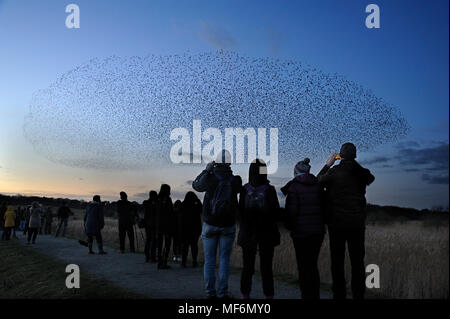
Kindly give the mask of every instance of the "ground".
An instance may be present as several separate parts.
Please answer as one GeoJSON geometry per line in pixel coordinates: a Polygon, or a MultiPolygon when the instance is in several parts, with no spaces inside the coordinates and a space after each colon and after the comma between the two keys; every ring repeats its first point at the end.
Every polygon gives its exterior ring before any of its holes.
{"type": "MultiPolygon", "coordinates": [[[[181,268],[179,264],[171,263],[171,270],[158,270],[155,264],[144,263],[144,256],[140,254],[121,254],[113,248],[106,247],[108,255],[88,255],[86,247],[80,246],[76,240],[46,235],[39,235],[35,244],[27,246],[34,251],[51,257],[64,264],[77,264],[82,272],[81,279],[81,290],[85,282],[83,276],[94,275],[92,277],[107,281],[128,292],[148,298],[164,298],[193,299],[204,298],[203,285],[203,268],[181,268]]],[[[300,294],[298,286],[275,280],[276,298],[291,299],[298,299],[300,294]]],[[[239,273],[232,272],[230,276],[229,285],[232,296],[239,298],[240,292],[239,273]]],[[[252,298],[263,298],[260,276],[254,276],[252,298]]],[[[26,246],[25,238],[20,232],[18,242],[26,246]]],[[[65,279],[66,274],[63,267],[57,269],[61,271],[65,279]]],[[[329,294],[324,292],[322,298],[329,298],[329,294]]]]}

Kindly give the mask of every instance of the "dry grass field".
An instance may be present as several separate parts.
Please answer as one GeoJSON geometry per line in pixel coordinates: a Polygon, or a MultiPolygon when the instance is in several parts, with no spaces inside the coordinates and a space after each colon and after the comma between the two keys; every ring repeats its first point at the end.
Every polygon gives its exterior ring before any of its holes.
{"type": "MultiPolygon", "coordinates": [[[[367,225],[366,238],[366,264],[377,264],[380,269],[380,289],[372,290],[375,296],[390,298],[449,298],[449,231],[448,224],[440,226],[427,224],[422,221],[408,221],[389,224],[378,225],[374,223],[367,225]]],[[[297,276],[296,261],[292,243],[288,233],[282,228],[281,245],[275,249],[274,266],[274,273],[279,277],[293,278],[297,276]]],[[[328,238],[325,238],[320,255],[319,264],[322,284],[331,284],[330,262],[328,238]]],[[[117,220],[113,218],[106,218],[105,227],[102,233],[106,244],[115,248],[119,246],[117,220]]],[[[81,211],[77,211],[69,225],[68,235],[77,238],[84,238],[82,227],[81,211]]],[[[232,257],[232,266],[237,269],[242,267],[241,249],[236,244],[232,257]]],[[[143,251],[144,245],[141,235],[138,230],[137,238],[139,251],[143,251]]],[[[350,277],[348,266],[347,268],[347,281],[350,277]]],[[[202,258],[201,248],[199,257],[202,258]]],[[[347,256],[347,266],[349,261],[347,256]]]]}

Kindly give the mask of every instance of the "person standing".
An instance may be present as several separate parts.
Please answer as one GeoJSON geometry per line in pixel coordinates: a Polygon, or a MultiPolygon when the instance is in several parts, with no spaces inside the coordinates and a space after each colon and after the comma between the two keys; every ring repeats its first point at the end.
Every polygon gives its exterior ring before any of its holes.
{"type": "Polygon", "coordinates": [[[290,233],[294,245],[296,256],[301,294],[302,299],[320,299],[320,277],[318,267],[318,258],[323,241],[325,232],[325,228],[323,218],[323,190],[315,176],[310,173],[309,157],[297,163],[294,169],[294,179],[282,188],[282,192],[287,195],[285,209],[286,209],[285,224],[290,233]]]}
{"type": "Polygon", "coordinates": [[[145,249],[144,247],[145,258],[146,262],[156,263],[157,234],[156,219],[158,203],[158,197],[156,191],[149,191],[149,198],[143,202],[144,212],[144,224],[146,236],[145,249]]]}
{"type": "Polygon", "coordinates": [[[173,261],[176,262],[181,262],[182,245],[181,240],[181,206],[182,202],[180,200],[176,200],[174,203],[173,210],[172,219],[170,224],[173,241],[173,246],[172,244],[173,252],[173,261]]]}
{"type": "Polygon", "coordinates": [[[197,259],[198,253],[198,242],[202,229],[201,217],[202,211],[202,204],[194,192],[190,191],[186,193],[186,194],[181,206],[181,234],[182,256],[181,267],[187,267],[187,259],[189,248],[191,248],[192,260],[192,266],[197,267],[198,263],[197,259]]]}
{"type": "Polygon", "coordinates": [[[13,206],[9,206],[8,205],[7,210],[4,214],[2,222],[4,221],[4,229],[5,235],[4,240],[10,240],[11,236],[11,233],[15,226],[16,213],[14,210],[13,206]]]}
{"type": "Polygon", "coordinates": [[[136,216],[136,211],[134,205],[129,201],[126,193],[123,190],[120,194],[120,199],[117,203],[118,220],[119,230],[120,252],[123,253],[125,252],[125,241],[127,235],[130,246],[130,252],[135,253],[134,230],[133,225],[134,227],[136,216]]]}
{"type": "Polygon", "coordinates": [[[249,299],[252,287],[252,280],[255,269],[256,254],[259,252],[261,274],[264,294],[266,299],[273,299],[274,295],[274,285],[272,264],[273,262],[274,248],[280,244],[280,235],[277,222],[280,220],[280,207],[276,191],[267,178],[267,167],[263,160],[257,159],[250,164],[249,171],[249,182],[242,188],[239,199],[239,212],[240,228],[237,241],[238,245],[242,247],[243,261],[243,267],[241,275],[241,288],[242,299],[249,299]]]}
{"type": "Polygon", "coordinates": [[[0,207],[0,229],[2,232],[1,240],[5,240],[6,234],[5,228],[4,225],[4,216],[7,210],[7,206],[5,202],[3,202],[0,207]]]}
{"type": "Polygon", "coordinates": [[[26,235],[28,231],[30,218],[31,214],[32,207],[31,205],[26,207],[25,208],[24,214],[25,224],[23,234],[26,235]]]}
{"type": "Polygon", "coordinates": [[[72,213],[69,207],[68,208],[66,204],[63,200],[62,205],[59,209],[57,214],[58,220],[58,225],[56,231],[55,237],[58,237],[61,229],[63,226],[62,235],[64,238],[68,224],[68,221],[69,217],[72,213]]]}
{"type": "Polygon", "coordinates": [[[162,184],[158,196],[157,223],[157,231],[158,253],[158,269],[168,269],[171,267],[167,264],[172,242],[172,237],[173,233],[171,224],[173,221],[173,205],[172,200],[170,196],[170,186],[166,184],[162,184]]]}
{"type": "Polygon", "coordinates": [[[341,162],[332,168],[338,154],[332,153],[318,175],[319,181],[326,190],[327,198],[327,221],[329,234],[331,255],[332,289],[334,299],[346,299],[346,287],[344,266],[346,245],[347,243],[351,265],[352,273],[351,284],[353,299],[363,299],[365,292],[365,267],[364,263],[365,251],[366,189],[375,179],[369,170],[362,167],[356,160],[356,146],[351,143],[346,143],[341,146],[340,153],[341,162]]]}
{"type": "Polygon", "coordinates": [[[99,195],[95,195],[92,202],[87,205],[86,212],[84,218],[84,225],[85,233],[88,238],[88,244],[89,254],[94,254],[93,247],[93,240],[95,236],[95,238],[98,246],[99,254],[103,255],[107,253],[103,250],[103,244],[101,232],[104,226],[104,213],[102,203],[99,195]]]}
{"type": "Polygon", "coordinates": [[[203,222],[202,237],[205,257],[204,272],[205,290],[207,297],[211,299],[217,298],[229,298],[228,289],[228,282],[230,267],[230,262],[231,254],[236,232],[236,228],[235,223],[238,206],[237,194],[241,191],[242,185],[242,180],[240,176],[234,176],[231,167],[231,154],[226,150],[222,150],[215,161],[209,163],[193,182],[192,187],[198,192],[205,192],[202,216],[203,222]],[[216,276],[215,272],[216,264],[216,256],[219,247],[219,273],[218,288],[216,292],[216,276]]]}
{"type": "Polygon", "coordinates": [[[52,227],[53,217],[52,208],[49,206],[48,206],[45,212],[45,221],[44,234],[49,235],[50,235],[52,231],[52,227]]]}
{"type": "Polygon", "coordinates": [[[29,243],[35,244],[38,233],[41,226],[41,219],[42,211],[39,204],[40,203],[34,202],[32,204],[29,223],[28,227],[28,231],[27,244],[31,244],[29,243]]]}

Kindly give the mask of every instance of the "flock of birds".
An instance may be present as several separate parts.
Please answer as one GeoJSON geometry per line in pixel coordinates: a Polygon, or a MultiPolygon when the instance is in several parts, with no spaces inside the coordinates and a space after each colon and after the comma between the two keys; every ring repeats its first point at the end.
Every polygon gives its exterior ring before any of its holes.
{"type": "Polygon", "coordinates": [[[397,109],[362,86],[336,74],[329,74],[301,62],[264,58],[254,58],[227,51],[218,51],[199,54],[167,55],[150,55],[143,57],[120,57],[96,58],[64,74],[49,87],[34,93],[24,124],[24,134],[34,147],[36,151],[52,161],[75,167],[99,169],[141,169],[170,163],[169,154],[174,141],[170,141],[170,133],[174,128],[183,127],[192,130],[193,120],[201,120],[203,128],[214,127],[224,132],[225,128],[273,128],[278,128],[279,162],[292,164],[298,158],[323,156],[338,149],[343,142],[351,141],[361,150],[369,150],[380,144],[396,141],[407,133],[408,125],[405,119],[397,109]]]}

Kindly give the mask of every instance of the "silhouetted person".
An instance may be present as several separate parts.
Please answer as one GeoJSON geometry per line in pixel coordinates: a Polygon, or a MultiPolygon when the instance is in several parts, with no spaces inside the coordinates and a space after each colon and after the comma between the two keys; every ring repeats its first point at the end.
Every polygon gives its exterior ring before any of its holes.
{"type": "Polygon", "coordinates": [[[46,208],[45,215],[44,221],[45,220],[44,234],[49,235],[50,235],[52,231],[53,215],[52,209],[50,206],[46,208]]]}
{"type": "Polygon", "coordinates": [[[136,211],[134,205],[127,199],[127,195],[123,190],[120,194],[120,199],[117,203],[118,221],[119,229],[119,233],[120,249],[121,253],[125,253],[125,239],[127,235],[128,237],[130,246],[130,250],[133,254],[135,252],[134,233],[133,227],[135,223],[136,217],[136,211]]]}
{"type": "Polygon", "coordinates": [[[146,262],[156,262],[157,235],[157,229],[156,220],[158,204],[158,197],[156,191],[149,191],[149,198],[143,202],[144,212],[144,221],[146,237],[145,247],[144,251],[146,260],[146,262]]]}
{"type": "Polygon", "coordinates": [[[103,249],[103,244],[101,232],[104,226],[104,215],[103,206],[99,195],[95,195],[92,202],[87,205],[86,212],[84,218],[84,225],[85,233],[88,238],[88,244],[89,254],[94,254],[93,247],[93,240],[95,236],[95,238],[98,246],[99,254],[107,254],[103,249]]]}
{"type": "Polygon", "coordinates": [[[158,196],[157,223],[157,231],[158,253],[158,269],[168,269],[171,267],[167,264],[170,251],[172,239],[172,229],[171,223],[173,220],[173,205],[172,200],[170,196],[170,186],[166,184],[162,184],[158,196]]]}
{"type": "Polygon", "coordinates": [[[14,229],[15,225],[16,213],[14,210],[13,206],[9,206],[8,205],[7,210],[4,214],[2,222],[4,222],[4,229],[5,235],[4,240],[10,240],[12,231],[14,229]]]}
{"type": "Polygon", "coordinates": [[[331,168],[336,159],[336,153],[331,154],[318,176],[319,182],[326,188],[327,200],[327,221],[330,241],[332,277],[333,281],[333,294],[335,299],[346,298],[346,289],[344,265],[346,244],[347,243],[350,257],[352,272],[351,286],[354,299],[364,299],[365,287],[365,267],[364,262],[365,250],[366,186],[370,185],[375,179],[368,169],[363,168],[355,161],[356,155],[356,147],[351,143],[344,143],[340,150],[341,163],[331,168]]]}
{"type": "Polygon", "coordinates": [[[65,235],[68,223],[69,216],[71,215],[71,211],[64,201],[63,201],[61,206],[58,210],[57,216],[58,220],[58,225],[56,230],[55,237],[57,237],[61,231],[61,227],[63,227],[62,236],[64,237],[65,235]]]}
{"type": "Polygon", "coordinates": [[[26,235],[28,231],[30,218],[31,214],[31,212],[32,206],[27,206],[25,209],[24,213],[25,225],[23,234],[26,235]]]}
{"type": "Polygon", "coordinates": [[[192,266],[195,267],[198,265],[197,259],[198,253],[198,242],[202,229],[201,219],[202,209],[202,204],[194,192],[190,191],[186,193],[186,194],[181,206],[181,232],[182,254],[182,267],[187,267],[187,259],[189,248],[191,249],[192,259],[192,266]]]}
{"type": "Polygon", "coordinates": [[[38,233],[41,226],[41,216],[43,212],[42,211],[40,206],[38,202],[33,202],[32,205],[30,212],[30,217],[29,221],[28,230],[27,244],[31,244],[29,243],[35,244],[38,233]]]}
{"type": "Polygon", "coordinates": [[[314,175],[310,174],[309,158],[305,158],[304,160],[297,163],[294,169],[294,179],[281,189],[284,194],[287,195],[285,207],[286,213],[285,227],[289,230],[295,248],[301,294],[302,299],[320,299],[320,277],[318,267],[318,259],[325,232],[325,228],[323,218],[323,188],[319,185],[318,180],[314,175]]]}
{"type": "Polygon", "coordinates": [[[176,262],[180,262],[181,260],[181,254],[182,250],[181,241],[181,203],[183,203],[179,200],[174,201],[174,206],[171,224],[171,229],[173,241],[173,246],[172,244],[173,252],[173,261],[176,262]]]}
{"type": "Polygon", "coordinates": [[[0,207],[0,230],[2,231],[2,235],[1,240],[5,240],[6,234],[4,226],[4,214],[5,214],[7,210],[7,206],[5,202],[4,201],[0,207]]]}
{"type": "Polygon", "coordinates": [[[205,192],[202,217],[203,221],[202,237],[205,257],[204,271],[205,291],[208,298],[212,299],[217,297],[222,298],[228,298],[228,282],[230,267],[230,259],[236,231],[235,219],[238,208],[237,194],[241,191],[242,181],[240,176],[234,176],[231,169],[231,154],[224,149],[219,155],[216,161],[211,162],[206,167],[193,182],[193,188],[199,192],[205,192]],[[216,277],[215,272],[217,251],[219,247],[219,278],[217,292],[216,289],[216,277]]]}
{"type": "Polygon", "coordinates": [[[252,280],[255,269],[256,254],[259,252],[260,262],[260,267],[264,294],[267,299],[272,299],[274,295],[274,286],[272,265],[274,252],[274,248],[280,244],[280,235],[277,223],[280,219],[279,213],[280,209],[279,203],[275,188],[272,186],[267,178],[267,167],[263,160],[257,159],[250,164],[249,171],[249,182],[245,184],[240,193],[239,202],[239,213],[240,227],[237,244],[242,247],[243,261],[243,267],[241,275],[241,288],[242,299],[249,299],[252,287],[252,280]]]}

